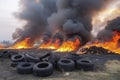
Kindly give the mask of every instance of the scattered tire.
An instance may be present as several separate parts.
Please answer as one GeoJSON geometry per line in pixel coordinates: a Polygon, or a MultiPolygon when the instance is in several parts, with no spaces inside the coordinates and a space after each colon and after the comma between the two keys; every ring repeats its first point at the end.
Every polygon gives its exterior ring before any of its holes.
{"type": "Polygon", "coordinates": [[[8,50],[2,52],[2,57],[5,58],[10,58],[11,56],[10,51],[6,51],[8,50]]]}
{"type": "Polygon", "coordinates": [[[25,54],[25,61],[30,62],[36,62],[34,63],[39,62],[40,62],[40,59],[36,57],[34,57],[34,56],[29,54],[25,54]]]}
{"type": "Polygon", "coordinates": [[[51,56],[52,52],[46,52],[48,53],[44,53],[44,54],[40,56],[40,60],[44,62],[44,61],[49,62],[49,57],[51,56]]]}
{"type": "Polygon", "coordinates": [[[16,62],[20,62],[24,61],[24,55],[20,54],[16,54],[18,55],[14,55],[11,57],[11,61],[16,62]]]}
{"type": "Polygon", "coordinates": [[[53,65],[51,63],[47,62],[40,62],[36,64],[33,66],[33,75],[41,77],[45,77],[50,76],[53,72],[53,65]]]}
{"type": "Polygon", "coordinates": [[[3,57],[3,53],[1,51],[0,53],[0,58],[2,58],[3,57]]]}
{"type": "Polygon", "coordinates": [[[33,71],[33,67],[34,63],[28,62],[23,62],[17,65],[17,72],[20,74],[31,74],[33,71]]]}
{"type": "Polygon", "coordinates": [[[43,61],[47,58],[48,60],[48,58],[51,54],[51,52],[46,52],[48,53],[44,53],[44,54],[40,56],[40,60],[44,60],[43,61]]]}
{"type": "Polygon", "coordinates": [[[60,59],[58,62],[58,68],[63,71],[73,71],[75,68],[75,62],[73,60],[69,59],[60,59]]]}
{"type": "Polygon", "coordinates": [[[60,55],[58,54],[52,53],[49,58],[48,61],[52,63],[55,69],[56,67],[57,69],[57,63],[60,58],[60,55]]]}
{"type": "Polygon", "coordinates": [[[75,53],[69,53],[67,58],[72,60],[75,61],[79,59],[81,59],[83,58],[79,55],[75,53]]]}
{"type": "Polygon", "coordinates": [[[77,59],[77,69],[87,71],[92,71],[94,68],[94,63],[90,60],[83,59],[79,59],[78,61],[77,59]]]}
{"type": "Polygon", "coordinates": [[[20,63],[22,62],[15,62],[11,61],[10,64],[11,67],[15,67],[20,63]]]}

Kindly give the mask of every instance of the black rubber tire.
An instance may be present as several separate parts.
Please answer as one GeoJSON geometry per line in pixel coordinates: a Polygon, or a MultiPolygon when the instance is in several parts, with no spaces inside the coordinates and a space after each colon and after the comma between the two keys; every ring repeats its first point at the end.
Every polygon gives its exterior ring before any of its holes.
{"type": "Polygon", "coordinates": [[[75,68],[75,62],[73,60],[69,59],[61,59],[57,62],[59,63],[57,64],[59,69],[62,71],[73,71],[75,68]]]}
{"type": "Polygon", "coordinates": [[[77,69],[87,71],[93,71],[94,69],[94,63],[90,60],[84,59],[81,59],[77,60],[77,66],[76,64],[77,68],[77,69]]]}
{"type": "Polygon", "coordinates": [[[69,53],[67,58],[72,60],[75,61],[79,59],[81,59],[83,58],[79,55],[75,53],[69,53]]]}
{"type": "Polygon", "coordinates": [[[2,58],[3,57],[3,53],[1,51],[0,53],[0,58],[2,58]]]}
{"type": "Polygon", "coordinates": [[[57,68],[57,63],[60,59],[60,55],[55,53],[52,53],[49,58],[48,61],[49,62],[53,64],[54,68],[57,68]]]}
{"type": "Polygon", "coordinates": [[[33,70],[33,67],[34,63],[30,62],[21,62],[23,63],[19,63],[17,66],[17,72],[20,74],[32,74],[33,70]]]}
{"type": "Polygon", "coordinates": [[[48,62],[40,62],[36,64],[33,66],[33,75],[41,77],[47,77],[53,74],[54,69],[52,64],[48,62]]]}
{"type": "Polygon", "coordinates": [[[11,61],[16,62],[23,62],[24,60],[24,55],[20,54],[16,54],[18,55],[14,55],[11,57],[11,61]]]}
{"type": "Polygon", "coordinates": [[[2,57],[5,58],[10,58],[11,56],[10,51],[6,51],[8,50],[4,51],[3,52],[2,57]]]}
{"type": "Polygon", "coordinates": [[[10,64],[11,67],[16,67],[19,63],[23,63],[21,62],[15,62],[11,61],[10,64]]]}
{"type": "Polygon", "coordinates": [[[40,60],[44,60],[43,61],[47,58],[50,57],[51,53],[52,52],[46,52],[48,53],[44,53],[44,54],[40,56],[40,60]]]}
{"type": "Polygon", "coordinates": [[[34,63],[40,62],[40,59],[34,56],[29,54],[25,54],[25,61],[30,62],[36,62],[34,63]]]}

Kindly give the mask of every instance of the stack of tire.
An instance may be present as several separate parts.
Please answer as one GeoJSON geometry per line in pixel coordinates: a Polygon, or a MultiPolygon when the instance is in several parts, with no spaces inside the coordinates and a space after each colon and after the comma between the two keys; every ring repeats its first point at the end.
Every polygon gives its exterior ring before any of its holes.
{"type": "Polygon", "coordinates": [[[12,67],[16,67],[18,73],[21,74],[32,74],[36,76],[45,77],[52,75],[55,69],[62,71],[72,71],[76,69],[87,71],[92,71],[94,68],[94,63],[90,60],[84,59],[79,56],[80,55],[74,54],[73,53],[68,55],[67,57],[61,58],[59,54],[57,54],[49,52],[49,53],[44,54],[43,56],[37,57],[34,56],[29,54],[23,54],[25,55],[17,54],[12,56],[11,59],[11,65],[12,67]]]}

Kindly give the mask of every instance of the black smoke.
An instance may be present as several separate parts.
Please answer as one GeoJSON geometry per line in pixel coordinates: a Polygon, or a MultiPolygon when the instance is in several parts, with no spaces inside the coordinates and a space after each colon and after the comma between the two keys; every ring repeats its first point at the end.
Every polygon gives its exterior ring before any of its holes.
{"type": "MultiPolygon", "coordinates": [[[[13,39],[17,41],[17,42],[22,40],[26,38],[26,37],[30,37],[30,41],[32,44],[37,40],[41,38],[42,36],[46,35],[44,39],[47,41],[49,41],[46,39],[50,39],[54,32],[57,31],[58,31],[63,34],[67,38],[71,38],[76,35],[80,37],[81,40],[82,38],[83,44],[91,40],[92,21],[92,19],[93,15],[105,7],[111,0],[21,0],[20,3],[20,11],[16,13],[16,17],[22,20],[26,21],[26,23],[23,27],[22,29],[16,29],[15,33],[13,35],[13,39]]],[[[62,38],[61,39],[62,41],[62,38]]]]}
{"type": "Polygon", "coordinates": [[[23,40],[27,37],[30,37],[30,40],[31,44],[32,44],[42,36],[43,32],[45,32],[46,29],[48,24],[47,23],[47,19],[50,15],[51,16],[52,13],[57,11],[56,8],[56,0],[20,0],[20,8],[21,10],[14,15],[21,20],[27,21],[26,22],[26,23],[21,30],[21,28],[16,29],[15,33],[13,33],[13,39],[17,41],[16,42],[23,40]]]}
{"type": "Polygon", "coordinates": [[[91,37],[92,23],[92,18],[94,14],[102,9],[110,0],[58,0],[57,3],[57,12],[52,14],[52,16],[48,18],[48,22],[50,29],[54,30],[53,31],[57,29],[65,34],[67,38],[70,38],[74,36],[74,35],[78,35],[82,38],[83,44],[89,41],[90,39],[91,41],[91,37]]]}
{"type": "Polygon", "coordinates": [[[114,35],[114,31],[116,31],[120,33],[120,17],[118,17],[110,21],[108,21],[107,25],[104,30],[100,31],[98,34],[97,38],[98,40],[107,41],[112,40],[112,39],[114,35]]]}

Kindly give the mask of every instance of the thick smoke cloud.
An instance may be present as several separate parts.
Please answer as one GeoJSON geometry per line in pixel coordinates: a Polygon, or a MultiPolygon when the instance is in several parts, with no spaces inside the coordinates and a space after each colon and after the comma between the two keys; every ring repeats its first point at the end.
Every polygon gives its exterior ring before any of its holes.
{"type": "Polygon", "coordinates": [[[100,31],[98,34],[97,40],[98,39],[104,41],[108,41],[112,39],[114,35],[114,31],[116,31],[120,32],[120,17],[118,17],[110,21],[108,21],[108,23],[104,30],[100,31]]]}
{"type": "Polygon", "coordinates": [[[22,40],[26,38],[26,37],[30,37],[30,40],[31,44],[38,39],[39,39],[45,30],[47,26],[47,18],[54,12],[56,12],[56,1],[58,0],[21,0],[20,3],[20,7],[21,11],[17,13],[16,12],[16,17],[17,17],[22,20],[26,21],[26,23],[23,28],[24,29],[16,29],[15,33],[13,35],[13,39],[17,40],[17,42],[22,40]]]}
{"type": "Polygon", "coordinates": [[[91,40],[92,21],[92,18],[94,14],[95,13],[103,8],[110,0],[21,0],[20,5],[21,11],[17,13],[16,14],[16,15],[19,19],[24,20],[26,21],[26,25],[21,29],[16,29],[16,31],[13,35],[13,38],[18,41],[25,39],[26,37],[30,37],[31,42],[33,42],[40,38],[44,32],[48,32],[44,34],[46,35],[44,39],[47,41],[47,37],[49,40],[50,38],[51,37],[53,32],[58,31],[64,34],[65,37],[66,35],[66,38],[70,38],[76,35],[81,37],[83,44],[90,40],[91,40]]]}
{"type": "Polygon", "coordinates": [[[106,3],[110,1],[108,0],[58,0],[57,3],[57,13],[52,14],[52,16],[48,18],[48,23],[50,28],[53,30],[57,29],[62,32],[65,33],[65,34],[67,38],[73,37],[75,35],[79,35],[82,39],[84,41],[83,44],[90,40],[91,40],[91,36],[92,24],[92,17],[94,14],[95,13],[100,10],[104,7],[105,7],[106,3]]]}

